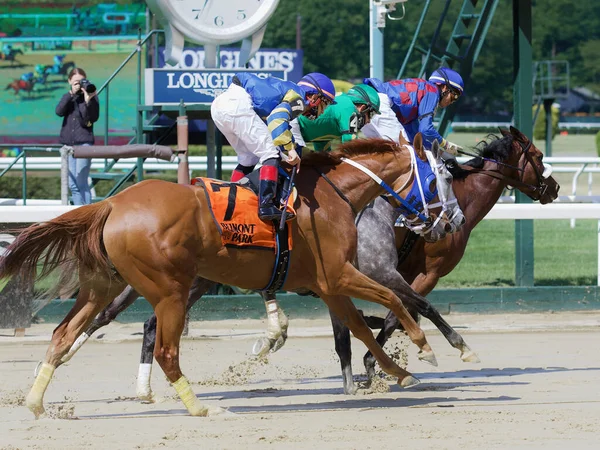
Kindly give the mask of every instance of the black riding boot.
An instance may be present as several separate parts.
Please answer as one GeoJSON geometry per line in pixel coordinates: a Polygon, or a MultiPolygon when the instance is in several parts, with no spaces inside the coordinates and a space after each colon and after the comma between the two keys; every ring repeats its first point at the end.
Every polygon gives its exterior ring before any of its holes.
{"type": "Polygon", "coordinates": [[[272,158],[265,161],[259,172],[259,208],[258,215],[261,220],[280,220],[282,213],[280,209],[275,206],[275,202],[277,191],[278,170],[279,160],[275,158],[272,158]]]}

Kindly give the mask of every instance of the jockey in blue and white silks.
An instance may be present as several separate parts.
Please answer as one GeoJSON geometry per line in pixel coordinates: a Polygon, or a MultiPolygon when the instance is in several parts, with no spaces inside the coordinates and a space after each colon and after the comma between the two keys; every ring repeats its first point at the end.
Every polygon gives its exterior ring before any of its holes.
{"type": "Polygon", "coordinates": [[[419,131],[423,136],[425,148],[430,149],[434,140],[438,141],[442,149],[451,154],[456,154],[458,146],[447,141],[439,134],[433,125],[433,121],[437,108],[445,108],[458,99],[464,91],[464,84],[461,76],[454,70],[447,68],[440,68],[433,72],[428,80],[416,78],[389,81],[385,83],[376,78],[364,78],[364,83],[372,86],[379,92],[381,101],[381,114],[374,117],[371,123],[363,128],[363,133],[368,137],[387,137],[397,142],[401,132],[411,144],[419,131]]]}
{"type": "Polygon", "coordinates": [[[292,130],[292,123],[300,114],[313,118],[321,114],[327,105],[334,103],[335,89],[332,81],[324,75],[319,73],[306,74],[297,84],[272,77],[262,78],[246,72],[240,72],[233,77],[233,81],[226,91],[217,97],[211,105],[211,117],[238,155],[238,165],[232,175],[232,181],[237,181],[252,171],[257,163],[261,163],[259,194],[259,217],[264,220],[278,220],[282,212],[273,203],[276,195],[278,166],[280,161],[280,150],[287,156],[289,165],[297,165],[300,160],[292,130]]]}

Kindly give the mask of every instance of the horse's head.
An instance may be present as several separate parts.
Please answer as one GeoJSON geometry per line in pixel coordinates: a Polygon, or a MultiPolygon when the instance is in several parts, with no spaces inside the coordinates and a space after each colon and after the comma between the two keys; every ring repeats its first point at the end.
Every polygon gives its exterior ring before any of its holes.
{"type": "Polygon", "coordinates": [[[441,215],[445,231],[449,233],[453,233],[457,231],[465,224],[466,220],[457,200],[452,187],[453,177],[446,163],[443,150],[439,146],[439,142],[435,140],[430,151],[425,151],[430,164],[434,170],[438,187],[438,192],[439,204],[441,207],[441,215]]]}
{"type": "Polygon", "coordinates": [[[543,163],[543,154],[527,137],[516,128],[511,126],[509,131],[500,129],[503,136],[512,136],[512,145],[515,155],[515,159],[518,159],[517,165],[518,175],[518,183],[514,183],[514,187],[518,188],[522,192],[534,200],[539,201],[543,204],[550,203],[557,198],[560,187],[556,180],[551,176],[552,172],[551,166],[543,163]]]}
{"type": "MultiPolygon", "coordinates": [[[[416,217],[410,215],[406,216],[404,222],[406,226],[424,237],[426,241],[434,242],[444,237],[449,232],[454,232],[463,224],[465,220],[452,191],[452,175],[445,166],[439,146],[436,142],[431,151],[424,151],[422,136],[419,132],[415,137],[413,145],[416,157],[414,167],[420,175],[416,173],[411,187],[406,185],[402,188],[411,191],[404,197],[411,203],[414,196],[418,198],[417,203],[422,206],[423,215],[427,220],[423,223],[416,223],[416,217]]],[[[407,148],[411,147],[401,134],[399,141],[400,145],[407,148]]]]}

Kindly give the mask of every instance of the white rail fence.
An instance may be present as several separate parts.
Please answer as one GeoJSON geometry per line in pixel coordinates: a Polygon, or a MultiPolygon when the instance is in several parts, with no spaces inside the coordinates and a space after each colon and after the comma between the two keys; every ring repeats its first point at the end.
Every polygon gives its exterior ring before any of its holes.
{"type": "MultiPolygon", "coordinates": [[[[538,203],[528,204],[520,204],[498,203],[492,209],[485,218],[489,220],[500,220],[531,219],[538,220],[577,219],[589,219],[598,220],[598,259],[597,282],[600,287],[600,203],[577,203],[573,204],[565,203],[555,203],[544,205],[538,203]]],[[[14,206],[0,206],[0,223],[31,223],[50,220],[68,211],[78,208],[78,206],[55,205],[25,206],[14,206]]]]}

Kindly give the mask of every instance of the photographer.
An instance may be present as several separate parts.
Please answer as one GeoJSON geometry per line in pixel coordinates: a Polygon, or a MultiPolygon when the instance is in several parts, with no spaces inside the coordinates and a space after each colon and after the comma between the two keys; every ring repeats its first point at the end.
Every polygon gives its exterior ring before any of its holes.
{"type": "MultiPolygon", "coordinates": [[[[64,94],[56,108],[56,114],[64,119],[60,133],[60,143],[64,145],[94,145],[93,123],[99,119],[99,104],[95,86],[87,80],[87,76],[84,70],[80,68],[75,68],[69,73],[68,78],[70,89],[68,93],[64,94]]],[[[69,157],[69,187],[71,191],[74,205],[91,204],[91,192],[88,182],[88,177],[91,166],[91,159],[69,157]]]]}

